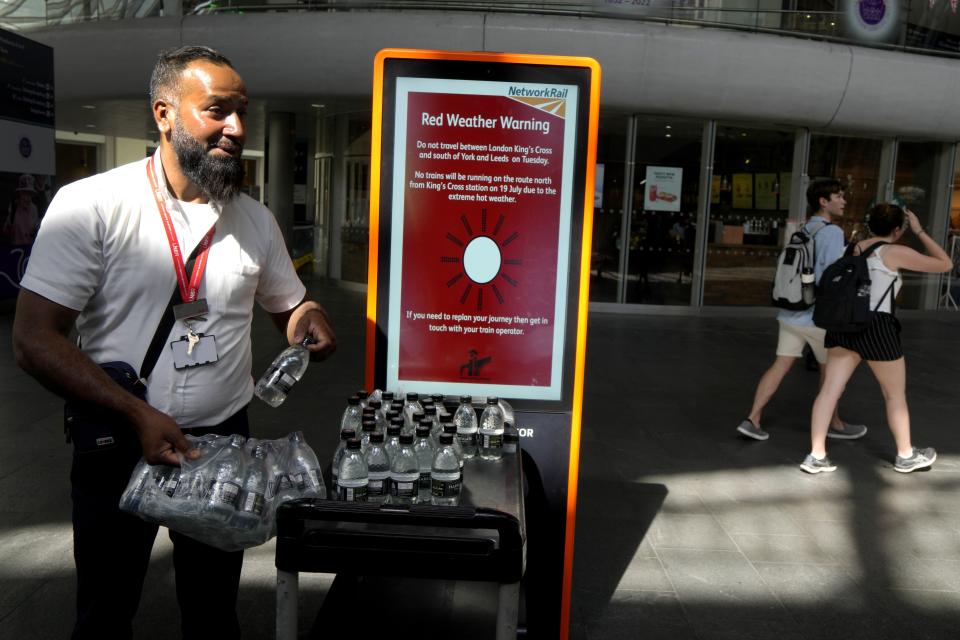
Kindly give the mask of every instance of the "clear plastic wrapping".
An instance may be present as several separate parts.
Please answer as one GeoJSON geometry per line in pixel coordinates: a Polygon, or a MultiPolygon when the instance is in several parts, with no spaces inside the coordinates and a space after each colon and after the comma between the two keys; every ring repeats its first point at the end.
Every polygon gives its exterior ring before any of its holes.
{"type": "Polygon", "coordinates": [[[180,468],[161,465],[149,465],[142,459],[135,468],[120,501],[120,508],[147,521],[157,523],[225,551],[234,551],[260,545],[275,534],[275,509],[285,501],[302,497],[326,498],[327,494],[317,457],[298,430],[281,439],[265,440],[240,436],[207,435],[202,437],[186,436],[202,454],[197,460],[182,460],[180,468]]]}

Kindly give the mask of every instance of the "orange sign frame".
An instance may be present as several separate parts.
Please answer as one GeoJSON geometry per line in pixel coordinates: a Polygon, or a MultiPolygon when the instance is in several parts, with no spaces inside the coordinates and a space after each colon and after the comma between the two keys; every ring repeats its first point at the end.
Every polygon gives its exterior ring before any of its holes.
{"type": "Polygon", "coordinates": [[[405,49],[383,49],[375,56],[371,148],[368,280],[366,319],[366,363],[365,386],[372,389],[375,385],[375,346],[377,326],[377,315],[381,194],[380,173],[383,126],[384,68],[388,59],[480,62],[586,68],[590,74],[588,105],[587,155],[583,199],[583,227],[581,236],[576,336],[572,393],[572,414],[567,485],[566,521],[560,627],[562,640],[568,639],[581,429],[592,235],[593,204],[599,112],[601,71],[598,61],[588,57],[405,49]]]}

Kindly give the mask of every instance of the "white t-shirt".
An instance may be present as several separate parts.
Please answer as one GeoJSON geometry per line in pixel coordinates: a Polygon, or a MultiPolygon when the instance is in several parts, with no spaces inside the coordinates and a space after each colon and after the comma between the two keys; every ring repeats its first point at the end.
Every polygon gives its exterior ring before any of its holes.
{"type": "MultiPolygon", "coordinates": [[[[57,303],[80,312],[77,322],[83,352],[96,362],[125,361],[138,371],[177,281],[168,242],[146,172],[146,159],[67,185],[56,194],[42,222],[21,286],[57,303]]],[[[198,295],[210,305],[206,320],[195,325],[198,332],[215,335],[219,360],[213,364],[182,370],[174,369],[171,348],[164,347],[147,383],[149,404],[173,417],[181,427],[211,426],[220,423],[250,402],[253,390],[250,332],[254,300],[270,313],[287,312],[304,298],[306,288],[296,275],[279,228],[270,211],[244,194],[224,204],[188,204],[169,197],[157,152],[155,162],[158,180],[184,256],[188,256],[215,222],[216,230],[198,295]]],[[[177,340],[186,333],[186,326],[176,321],[166,342],[177,340]]]]}

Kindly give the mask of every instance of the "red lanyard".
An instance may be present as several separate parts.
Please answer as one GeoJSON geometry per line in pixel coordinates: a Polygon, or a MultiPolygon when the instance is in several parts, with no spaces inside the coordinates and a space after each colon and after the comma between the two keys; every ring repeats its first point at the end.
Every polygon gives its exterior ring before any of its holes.
{"type": "Polygon", "coordinates": [[[147,173],[168,240],[182,300],[185,304],[197,300],[200,282],[204,273],[209,250],[215,231],[214,224],[200,242],[197,258],[188,285],[184,261],[173,223],[165,204],[165,199],[160,192],[154,171],[154,157],[151,156],[147,164],[147,173]]]}

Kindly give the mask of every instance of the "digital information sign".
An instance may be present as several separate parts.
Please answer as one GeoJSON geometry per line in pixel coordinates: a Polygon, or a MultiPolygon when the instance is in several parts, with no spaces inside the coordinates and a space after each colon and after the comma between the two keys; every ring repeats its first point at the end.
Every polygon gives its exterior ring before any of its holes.
{"type": "Polygon", "coordinates": [[[538,637],[567,637],[583,385],[600,67],[591,58],[385,49],[378,54],[375,65],[371,168],[370,257],[368,279],[366,387],[395,391],[473,396],[474,403],[495,395],[511,402],[520,436],[526,482],[527,566],[526,584],[528,629],[538,637]]]}

